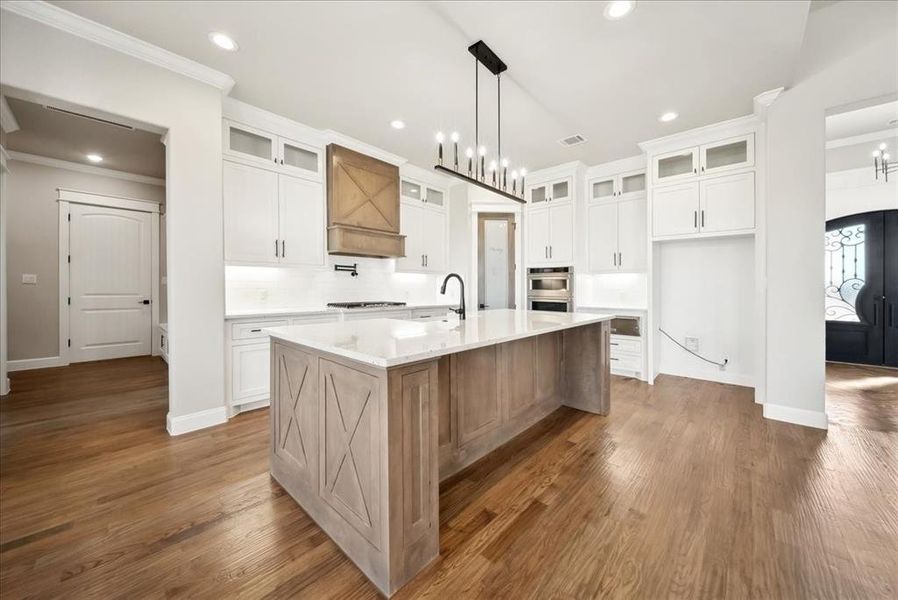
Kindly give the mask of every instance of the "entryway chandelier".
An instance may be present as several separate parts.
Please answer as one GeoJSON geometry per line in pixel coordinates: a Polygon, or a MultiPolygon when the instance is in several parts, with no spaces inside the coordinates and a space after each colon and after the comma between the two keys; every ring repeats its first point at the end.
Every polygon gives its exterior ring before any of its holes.
{"type": "Polygon", "coordinates": [[[873,152],[875,174],[875,178],[878,180],[881,174],[886,182],[888,182],[888,175],[895,170],[895,165],[890,163],[890,156],[887,150],[887,144],[881,143],[878,149],[873,152]]]}
{"type": "Polygon", "coordinates": [[[436,133],[437,149],[437,164],[435,169],[520,203],[526,203],[524,196],[526,169],[522,168],[512,170],[509,177],[509,160],[501,154],[501,73],[507,70],[507,65],[481,40],[467,48],[475,58],[475,125],[474,146],[465,149],[466,171],[460,171],[458,151],[460,136],[458,132],[452,132],[450,138],[452,145],[452,169],[444,165],[443,144],[445,140],[443,132],[436,133]],[[497,143],[496,158],[487,160],[487,148],[480,144],[479,129],[479,67],[480,63],[497,77],[497,143]]]}

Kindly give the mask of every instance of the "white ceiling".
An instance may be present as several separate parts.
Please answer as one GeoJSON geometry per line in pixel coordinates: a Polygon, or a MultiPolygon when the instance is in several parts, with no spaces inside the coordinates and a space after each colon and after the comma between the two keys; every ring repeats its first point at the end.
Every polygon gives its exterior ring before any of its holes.
{"type": "Polygon", "coordinates": [[[7,150],[26,153],[120,171],[159,178],[165,178],[165,150],[158,133],[152,133],[136,129],[130,130],[51,110],[41,105],[6,95],[9,106],[17,121],[20,129],[6,135],[7,150]],[[88,161],[86,157],[90,152],[100,154],[104,160],[98,164],[88,161]]]}
{"type": "Polygon", "coordinates": [[[827,141],[826,162],[827,173],[865,167],[869,166],[872,174],[873,164],[872,152],[878,148],[881,143],[886,143],[892,157],[898,156],[898,100],[830,116],[826,118],[826,137],[827,141]]]}
{"type": "MultiPolygon", "coordinates": [[[[473,139],[473,97],[474,59],[465,48],[481,38],[510,66],[503,79],[503,152],[516,164],[532,169],[577,159],[593,164],[638,154],[637,142],[750,113],[755,94],[791,83],[808,13],[809,2],[640,2],[632,15],[614,23],[603,18],[604,2],[134,2],[56,1],[61,7],[232,75],[237,82],[231,96],[318,128],[333,129],[391,151],[425,167],[434,164],[434,132],[459,129],[465,145],[473,139]],[[230,54],[211,45],[207,37],[211,30],[232,34],[241,48],[230,54]],[[556,141],[579,132],[589,142],[569,149],[556,141]],[[674,123],[660,124],[656,117],[669,109],[681,114],[674,123]],[[404,131],[391,130],[389,122],[399,117],[408,124],[404,131]]],[[[481,71],[481,136],[493,152],[495,143],[495,82],[486,70],[481,71]]]]}

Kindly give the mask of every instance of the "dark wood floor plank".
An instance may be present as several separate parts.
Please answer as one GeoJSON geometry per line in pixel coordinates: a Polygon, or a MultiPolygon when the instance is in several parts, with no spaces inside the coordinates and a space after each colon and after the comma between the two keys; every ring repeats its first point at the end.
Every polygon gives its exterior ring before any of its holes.
{"type": "MultiPolygon", "coordinates": [[[[662,375],[653,387],[631,379],[613,379],[611,416],[601,417],[563,408],[506,445],[440,485],[441,556],[395,596],[405,598],[885,598],[898,597],[898,419],[898,371],[833,364],[827,366],[827,408],[832,426],[826,432],[765,420],[749,389],[662,375]]],[[[11,374],[14,392],[0,401],[0,593],[2,597],[328,598],[373,599],[379,595],[352,563],[267,474],[269,419],[265,409],[242,415],[221,426],[175,438],[166,434],[167,380],[165,363],[146,357],[11,374]]]]}

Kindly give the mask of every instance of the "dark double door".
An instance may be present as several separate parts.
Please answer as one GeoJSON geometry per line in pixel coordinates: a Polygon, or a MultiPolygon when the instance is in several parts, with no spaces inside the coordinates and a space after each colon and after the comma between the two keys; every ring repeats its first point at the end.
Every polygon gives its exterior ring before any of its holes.
{"type": "Polygon", "coordinates": [[[898,367],[898,209],[853,215],[826,222],[826,360],[898,367]]]}

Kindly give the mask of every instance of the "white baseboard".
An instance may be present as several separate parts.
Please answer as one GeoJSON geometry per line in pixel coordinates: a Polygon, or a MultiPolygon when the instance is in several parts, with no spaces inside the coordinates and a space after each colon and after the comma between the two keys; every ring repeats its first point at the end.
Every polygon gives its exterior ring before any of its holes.
{"type": "Polygon", "coordinates": [[[763,405],[763,415],[765,418],[799,425],[821,429],[828,430],[828,421],[827,414],[823,411],[814,411],[767,403],[763,405]]]}
{"type": "Polygon", "coordinates": [[[753,376],[745,374],[729,372],[724,370],[715,370],[687,369],[683,370],[671,369],[661,369],[660,373],[676,376],[708,381],[754,388],[753,376]]]}
{"type": "Polygon", "coordinates": [[[7,376],[4,381],[0,382],[0,396],[4,396],[10,393],[10,380],[7,376]]]}
{"type": "Polygon", "coordinates": [[[65,366],[68,364],[58,355],[53,357],[48,357],[31,359],[11,360],[7,361],[7,368],[8,372],[20,371],[54,367],[65,366]]]}
{"type": "Polygon", "coordinates": [[[179,435],[224,423],[228,421],[226,407],[222,406],[181,416],[172,417],[170,413],[166,416],[166,424],[168,433],[173,436],[179,435]]]}

